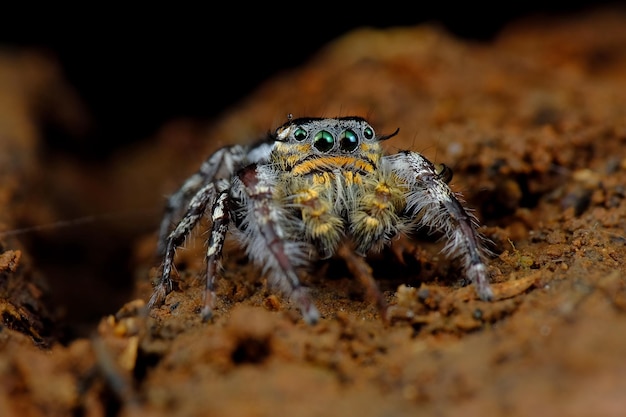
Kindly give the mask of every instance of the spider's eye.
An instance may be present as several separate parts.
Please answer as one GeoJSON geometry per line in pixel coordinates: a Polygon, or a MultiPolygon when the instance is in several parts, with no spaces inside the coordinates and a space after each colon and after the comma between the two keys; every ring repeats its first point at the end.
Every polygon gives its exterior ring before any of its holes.
{"type": "Polygon", "coordinates": [[[452,180],[453,176],[453,170],[444,164],[438,164],[440,165],[436,165],[436,172],[440,179],[442,179],[445,183],[449,183],[452,180]]]}
{"type": "Polygon", "coordinates": [[[341,150],[345,151],[350,152],[356,149],[358,145],[358,138],[355,132],[351,129],[347,129],[341,133],[340,140],[340,146],[341,150]]]}
{"type": "Polygon", "coordinates": [[[295,130],[294,135],[294,136],[297,141],[301,141],[305,139],[307,136],[307,131],[301,127],[299,127],[295,130]]]}
{"type": "Polygon", "coordinates": [[[320,130],[315,136],[313,140],[313,144],[316,149],[322,152],[326,152],[333,148],[334,142],[334,138],[330,132],[324,130],[320,130]]]}
{"type": "Polygon", "coordinates": [[[370,138],[371,140],[374,136],[374,132],[372,128],[368,126],[364,128],[363,133],[364,137],[369,140],[370,138]]]}

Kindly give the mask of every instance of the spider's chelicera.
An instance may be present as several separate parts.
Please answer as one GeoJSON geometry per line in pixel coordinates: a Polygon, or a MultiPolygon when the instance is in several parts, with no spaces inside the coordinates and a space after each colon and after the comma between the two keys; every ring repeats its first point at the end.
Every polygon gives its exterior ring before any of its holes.
{"type": "Polygon", "coordinates": [[[333,256],[342,244],[349,242],[355,252],[362,255],[382,249],[398,233],[409,233],[423,227],[440,233],[446,241],[444,252],[451,258],[459,258],[466,279],[473,283],[479,297],[485,301],[492,298],[485,261],[486,253],[477,230],[477,220],[463,207],[458,195],[447,186],[453,174],[445,165],[435,165],[417,152],[403,151],[389,156],[383,152],[380,142],[398,134],[378,135],[365,119],[358,117],[290,119],[265,140],[257,144],[228,146],[215,151],[169,200],[160,230],[159,250],[164,257],[160,276],[148,306],[160,305],[172,288],[171,277],[175,252],[206,212],[210,212],[212,223],[206,258],[207,266],[205,303],[202,313],[204,318],[211,317],[215,304],[214,283],[226,236],[230,228],[245,248],[249,258],[263,269],[270,285],[289,295],[308,323],[315,323],[319,318],[319,312],[298,277],[298,271],[308,266],[313,260],[333,256]],[[175,219],[180,219],[171,232],[171,225],[175,219]]]}

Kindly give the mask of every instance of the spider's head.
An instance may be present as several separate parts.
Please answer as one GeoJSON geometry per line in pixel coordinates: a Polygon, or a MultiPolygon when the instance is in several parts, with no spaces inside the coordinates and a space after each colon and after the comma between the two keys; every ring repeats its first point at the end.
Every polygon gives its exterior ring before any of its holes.
{"type": "Polygon", "coordinates": [[[287,123],[277,129],[272,137],[275,141],[295,144],[310,145],[306,147],[312,152],[324,154],[347,154],[367,151],[373,144],[390,138],[396,135],[399,129],[389,135],[376,135],[374,130],[368,122],[363,118],[355,116],[350,117],[328,118],[307,118],[289,119],[287,123]]]}

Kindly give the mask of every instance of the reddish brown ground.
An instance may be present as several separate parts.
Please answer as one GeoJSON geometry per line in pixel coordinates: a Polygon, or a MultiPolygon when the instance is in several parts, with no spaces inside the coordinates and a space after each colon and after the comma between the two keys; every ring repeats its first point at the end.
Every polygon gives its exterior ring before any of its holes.
{"type": "Polygon", "coordinates": [[[483,223],[482,232],[494,242],[490,271],[497,299],[492,303],[476,300],[472,287],[462,287],[458,270],[437,253],[437,244],[400,242],[391,250],[371,260],[373,271],[392,306],[393,320],[386,326],[341,262],[320,263],[306,281],[324,317],[317,326],[307,327],[290,304],[268,291],[262,278],[233,244],[227,248],[214,323],[200,322],[204,233],[178,253],[180,289],[169,295],[164,306],[146,316],[141,312],[156,274],[155,234],[136,230],[156,230],[158,216],[154,211],[120,221],[80,225],[49,237],[3,236],[0,240],[0,416],[107,415],[318,416],[498,415],[619,416],[626,412],[626,14],[616,10],[567,18],[510,25],[492,44],[462,42],[432,26],[377,31],[359,30],[333,42],[302,68],[277,76],[207,127],[187,121],[172,121],[149,143],[125,149],[106,166],[92,166],[60,157],[39,160],[36,124],[44,111],[73,127],[80,123],[81,111],[52,63],[34,53],[0,54],[0,220],[4,229],[87,213],[117,212],[138,207],[161,207],[162,197],[193,172],[205,155],[225,144],[248,141],[283,123],[287,115],[364,115],[382,133],[401,128],[399,136],[388,143],[389,152],[409,148],[454,168],[453,188],[462,192],[483,223]],[[131,266],[113,263],[118,246],[133,253],[131,266]],[[62,260],[39,270],[39,254],[47,252],[62,260]],[[135,279],[134,288],[118,272],[130,268],[135,279]],[[95,329],[85,311],[102,311],[95,329]]]}

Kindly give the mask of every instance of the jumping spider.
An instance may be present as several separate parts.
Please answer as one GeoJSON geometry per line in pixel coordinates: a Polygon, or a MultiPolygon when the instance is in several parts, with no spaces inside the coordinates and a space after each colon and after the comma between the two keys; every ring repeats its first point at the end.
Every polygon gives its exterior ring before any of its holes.
{"type": "Polygon", "coordinates": [[[207,267],[205,301],[202,314],[205,319],[211,317],[215,303],[214,282],[229,226],[246,249],[248,257],[263,269],[269,283],[291,297],[307,323],[317,323],[320,314],[299,279],[297,271],[308,266],[315,258],[329,258],[347,241],[358,255],[381,250],[396,234],[412,232],[421,227],[441,233],[447,242],[443,250],[448,256],[459,259],[466,278],[474,284],[478,296],[484,300],[493,299],[485,262],[486,253],[477,230],[477,221],[463,206],[458,197],[447,185],[453,175],[445,165],[435,165],[417,152],[402,151],[392,155],[385,155],[380,143],[398,134],[378,135],[364,118],[354,117],[289,119],[263,142],[251,145],[235,145],[221,148],[204,161],[199,170],[185,181],[181,188],[169,198],[159,234],[159,251],[164,256],[161,275],[149,303],[149,307],[161,304],[172,289],[171,276],[175,252],[206,212],[210,210],[212,223],[206,258],[207,267]],[[180,220],[170,233],[170,226],[178,216],[180,220]]]}

